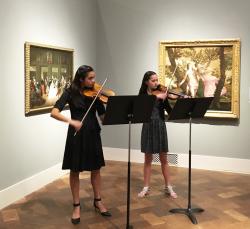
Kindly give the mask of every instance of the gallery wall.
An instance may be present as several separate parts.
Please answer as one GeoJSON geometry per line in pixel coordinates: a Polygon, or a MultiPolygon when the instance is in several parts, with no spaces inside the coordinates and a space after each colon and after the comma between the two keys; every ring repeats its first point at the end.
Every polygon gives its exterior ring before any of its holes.
{"type": "MultiPolygon", "coordinates": [[[[62,161],[67,128],[66,124],[58,122],[51,118],[49,114],[25,117],[24,112],[24,45],[25,41],[33,42],[75,49],[74,58],[74,70],[80,65],[84,63],[96,66],[96,1],[90,0],[55,0],[51,1],[47,0],[40,1],[22,0],[0,0],[0,15],[1,33],[0,40],[1,79],[0,102],[1,106],[0,121],[0,191],[55,165],[62,161]]],[[[68,111],[63,112],[68,115],[68,111]]]]}
{"type": "MultiPolygon", "coordinates": [[[[109,76],[108,86],[115,90],[117,94],[124,95],[137,94],[140,86],[143,75],[148,69],[158,72],[159,56],[158,48],[160,40],[188,40],[240,38],[242,43],[241,50],[240,102],[240,121],[217,120],[213,119],[193,124],[192,131],[192,154],[220,157],[250,159],[250,101],[249,97],[250,79],[249,75],[250,69],[249,61],[250,57],[250,47],[249,43],[250,37],[249,25],[250,17],[249,13],[250,7],[249,1],[242,0],[238,1],[228,0],[215,1],[217,0],[205,1],[193,0],[187,1],[181,0],[173,1],[159,0],[155,1],[147,0],[128,1],[118,0],[98,0],[97,21],[98,30],[97,51],[97,72],[100,79],[109,76]]],[[[188,123],[168,123],[167,125],[170,149],[171,153],[188,153],[188,123]]],[[[128,126],[105,126],[102,131],[103,145],[109,148],[118,148],[127,149],[127,144],[128,126]]],[[[132,149],[140,150],[140,135],[141,125],[132,125],[132,149]]]]}
{"type": "MultiPolygon", "coordinates": [[[[180,40],[240,38],[242,43],[241,54],[240,105],[240,121],[213,120],[194,124],[192,129],[193,139],[192,149],[194,154],[213,156],[250,159],[250,100],[249,96],[250,80],[249,74],[250,44],[249,17],[250,4],[245,0],[200,1],[196,0],[185,1],[181,0],[172,1],[160,0],[155,1],[147,0],[73,0],[36,1],[26,0],[0,0],[0,26],[0,53],[1,79],[0,102],[1,106],[0,119],[0,198],[7,196],[10,187],[24,180],[33,176],[53,166],[61,163],[62,159],[67,129],[67,125],[55,121],[47,114],[25,117],[24,112],[24,45],[25,41],[33,42],[75,49],[74,70],[81,64],[88,64],[94,66],[97,71],[97,80],[101,81],[108,76],[107,86],[116,91],[118,95],[133,95],[138,93],[143,74],[148,70],[158,71],[158,44],[160,40],[180,40]]],[[[119,154],[115,155],[117,147],[127,151],[128,135],[128,126],[103,126],[102,131],[103,146],[114,150],[114,154],[110,159],[119,159],[119,154]]],[[[188,123],[167,123],[170,151],[174,153],[186,153],[188,146],[188,123]]],[[[141,125],[132,125],[132,149],[140,150],[140,135],[141,125]]],[[[0,203],[0,207],[6,205],[19,196],[14,194],[4,203],[0,203]]],[[[19,192],[21,187],[17,185],[15,191],[19,192]]],[[[27,188],[27,192],[32,191],[26,187],[26,183],[22,187],[27,188]]],[[[69,115],[68,110],[63,113],[69,115]]]]}

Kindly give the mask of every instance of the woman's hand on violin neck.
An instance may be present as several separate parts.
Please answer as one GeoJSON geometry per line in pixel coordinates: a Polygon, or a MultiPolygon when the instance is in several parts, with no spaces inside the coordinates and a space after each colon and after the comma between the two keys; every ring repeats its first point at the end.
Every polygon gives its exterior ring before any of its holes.
{"type": "Polygon", "coordinates": [[[70,125],[74,127],[76,131],[79,131],[82,126],[82,122],[78,120],[72,120],[72,118],[69,122],[70,125]]]}

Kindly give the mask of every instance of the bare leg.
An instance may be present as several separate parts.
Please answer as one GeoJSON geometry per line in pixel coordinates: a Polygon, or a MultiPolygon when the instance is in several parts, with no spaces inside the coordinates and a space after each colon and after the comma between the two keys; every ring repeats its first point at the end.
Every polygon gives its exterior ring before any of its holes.
{"type": "MultiPolygon", "coordinates": [[[[101,186],[101,179],[100,170],[93,170],[95,171],[91,171],[91,182],[93,189],[94,194],[94,198],[97,199],[101,198],[100,192],[101,186]]],[[[97,208],[98,206],[101,212],[106,212],[107,210],[102,202],[103,201],[96,201],[95,204],[96,202],[97,208]]]]}
{"type": "Polygon", "coordinates": [[[151,171],[151,167],[153,156],[153,155],[149,153],[145,153],[144,168],[144,187],[149,187],[150,181],[151,171]]]}
{"type": "Polygon", "coordinates": [[[170,178],[169,167],[167,159],[167,154],[163,152],[164,153],[160,153],[160,157],[162,173],[164,178],[165,183],[165,187],[166,193],[170,195],[173,198],[177,198],[177,194],[173,191],[173,189],[171,185],[170,178]]]}
{"type": "Polygon", "coordinates": [[[151,166],[153,157],[152,154],[148,153],[144,153],[144,159],[145,157],[144,162],[144,186],[141,192],[138,193],[138,197],[142,198],[149,194],[149,188],[151,172],[151,166]]]}
{"type": "MultiPolygon", "coordinates": [[[[80,185],[79,176],[79,172],[74,172],[70,171],[70,177],[69,175],[70,181],[70,186],[72,194],[73,199],[73,203],[76,204],[78,204],[80,202],[79,193],[79,183],[80,185]]],[[[80,206],[78,207],[74,207],[72,216],[73,220],[75,218],[79,218],[80,216],[80,206]]]]}
{"type": "Polygon", "coordinates": [[[169,169],[166,153],[164,152],[159,154],[161,164],[161,168],[165,183],[165,187],[166,186],[170,185],[170,178],[169,169]]]}

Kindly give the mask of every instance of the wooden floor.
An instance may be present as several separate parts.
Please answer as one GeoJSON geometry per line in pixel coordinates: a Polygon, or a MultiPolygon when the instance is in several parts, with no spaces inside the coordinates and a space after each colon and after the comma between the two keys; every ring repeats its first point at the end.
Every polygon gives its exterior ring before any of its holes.
{"type": "MultiPolygon", "coordinates": [[[[215,172],[202,170],[192,170],[192,207],[201,207],[205,209],[204,213],[196,214],[198,225],[193,225],[189,219],[184,215],[178,214],[172,214],[168,211],[173,208],[187,208],[187,169],[171,167],[172,180],[179,198],[174,200],[166,196],[163,191],[163,181],[160,166],[156,165],[152,167],[151,187],[151,194],[147,197],[143,199],[138,199],[137,194],[141,189],[143,177],[142,170],[143,164],[132,164],[131,183],[131,223],[134,228],[142,228],[197,229],[237,229],[246,229],[250,228],[250,175],[215,172]]],[[[126,200],[127,164],[122,162],[110,162],[102,169],[103,183],[103,190],[102,195],[104,201],[114,216],[108,219],[104,218],[94,211],[92,204],[92,191],[89,179],[89,172],[81,173],[81,191],[80,191],[82,207],[81,214],[81,223],[76,226],[71,225],[70,219],[72,210],[72,204],[71,195],[68,182],[68,176],[65,176],[6,208],[0,211],[0,229],[13,229],[17,228],[24,229],[51,229],[58,228],[62,229],[73,228],[97,229],[104,228],[125,228],[126,224],[126,200]]]]}

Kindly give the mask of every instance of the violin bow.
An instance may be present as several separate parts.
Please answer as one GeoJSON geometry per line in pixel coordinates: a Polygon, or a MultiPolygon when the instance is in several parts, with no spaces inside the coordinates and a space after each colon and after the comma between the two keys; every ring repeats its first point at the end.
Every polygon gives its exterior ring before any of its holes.
{"type": "MultiPolygon", "coordinates": [[[[84,116],[81,121],[82,125],[83,124],[83,120],[84,121],[86,117],[93,105],[99,95],[105,84],[107,80],[107,78],[106,78],[101,86],[101,87],[97,93],[97,94],[92,102],[84,116]]],[[[75,137],[78,131],[75,131],[74,135],[75,137]]]]}

